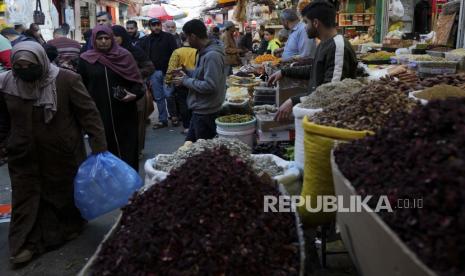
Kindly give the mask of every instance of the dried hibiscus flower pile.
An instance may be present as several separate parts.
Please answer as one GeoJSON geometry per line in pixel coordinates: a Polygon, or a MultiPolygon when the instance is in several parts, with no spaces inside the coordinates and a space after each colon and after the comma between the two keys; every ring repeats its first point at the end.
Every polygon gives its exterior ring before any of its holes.
{"type": "Polygon", "coordinates": [[[257,176],[247,163],[237,156],[231,156],[225,147],[205,151],[187,159],[183,165],[171,171],[167,179],[133,198],[130,204],[123,208],[122,218],[118,227],[110,238],[104,243],[92,270],[95,275],[298,275],[300,268],[300,253],[294,213],[275,213],[263,211],[264,195],[280,195],[275,185],[257,176]]]}
{"type": "Polygon", "coordinates": [[[423,199],[423,208],[396,209],[391,213],[387,212],[379,214],[383,219],[420,258],[424,263],[441,275],[465,275],[465,263],[462,258],[465,254],[465,99],[452,98],[444,101],[432,101],[427,106],[415,109],[409,116],[398,116],[394,118],[374,136],[342,145],[335,150],[336,162],[343,173],[361,195],[387,195],[394,208],[398,199],[423,199]]]}

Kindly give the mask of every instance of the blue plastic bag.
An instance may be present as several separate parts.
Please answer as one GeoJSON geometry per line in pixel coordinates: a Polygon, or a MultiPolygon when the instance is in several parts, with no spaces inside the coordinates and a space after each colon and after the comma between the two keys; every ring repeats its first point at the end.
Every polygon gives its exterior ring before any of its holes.
{"type": "Polygon", "coordinates": [[[90,155],[80,166],[74,181],[74,195],[76,207],[80,210],[82,216],[87,220],[91,220],[99,216],[126,205],[130,196],[141,187],[143,183],[141,178],[135,170],[127,164],[109,152],[90,155]]]}

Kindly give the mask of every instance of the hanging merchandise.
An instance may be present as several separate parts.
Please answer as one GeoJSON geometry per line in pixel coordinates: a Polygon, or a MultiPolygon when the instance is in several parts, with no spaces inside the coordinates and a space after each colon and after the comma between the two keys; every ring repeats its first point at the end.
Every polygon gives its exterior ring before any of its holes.
{"type": "Polygon", "coordinates": [[[234,21],[238,22],[242,22],[246,20],[246,7],[247,3],[246,0],[238,0],[234,9],[233,18],[234,21]]]}
{"type": "Polygon", "coordinates": [[[391,0],[389,8],[389,18],[393,21],[397,21],[401,20],[405,13],[404,7],[401,1],[399,0],[391,0]]]}
{"type": "Polygon", "coordinates": [[[45,14],[43,13],[41,4],[40,0],[36,0],[36,10],[34,10],[33,17],[33,22],[36,24],[40,25],[44,25],[45,23],[45,14]]]}

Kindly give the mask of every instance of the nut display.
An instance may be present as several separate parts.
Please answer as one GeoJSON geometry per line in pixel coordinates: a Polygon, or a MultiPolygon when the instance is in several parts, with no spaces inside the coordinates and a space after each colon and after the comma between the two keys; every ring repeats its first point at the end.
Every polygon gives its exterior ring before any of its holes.
{"type": "Polygon", "coordinates": [[[396,113],[407,112],[411,111],[418,103],[414,100],[409,98],[402,92],[388,86],[376,85],[370,85],[365,87],[359,92],[354,94],[347,98],[337,100],[322,111],[314,115],[311,120],[315,123],[323,125],[360,131],[367,130],[375,131],[380,128],[396,113]]]}
{"type": "Polygon", "coordinates": [[[301,98],[301,102],[299,107],[308,109],[323,108],[340,99],[346,98],[353,94],[358,92],[362,89],[363,85],[360,81],[352,79],[345,79],[341,81],[327,83],[319,86],[313,93],[308,96],[301,98]]]}
{"type": "Polygon", "coordinates": [[[254,118],[253,116],[244,114],[231,114],[233,115],[229,115],[223,116],[218,118],[218,121],[222,123],[244,123],[252,121],[254,118]]]}

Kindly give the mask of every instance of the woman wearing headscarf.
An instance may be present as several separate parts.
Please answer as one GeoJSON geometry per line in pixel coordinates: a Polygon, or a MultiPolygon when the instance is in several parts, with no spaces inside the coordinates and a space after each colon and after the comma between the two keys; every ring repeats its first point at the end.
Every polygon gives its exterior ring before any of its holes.
{"type": "MultiPolygon", "coordinates": [[[[115,40],[116,43],[130,52],[136,61],[141,74],[144,81],[150,76],[154,73],[155,69],[154,65],[143,50],[137,46],[133,46],[131,37],[124,27],[115,24],[112,28],[115,40]]],[[[138,150],[139,156],[142,156],[142,152],[144,148],[145,144],[146,126],[146,120],[149,115],[147,105],[153,103],[150,96],[150,103],[147,103],[147,95],[137,101],[138,124],[139,144],[138,150]]],[[[151,92],[145,94],[151,95],[151,92]]]]}
{"type": "Polygon", "coordinates": [[[12,50],[12,71],[0,73],[0,144],[7,140],[8,167],[12,188],[12,215],[10,224],[9,239],[11,262],[15,264],[28,262],[33,256],[51,248],[55,248],[78,235],[85,223],[74,203],[73,189],[73,181],[80,165],[86,156],[83,135],[88,134],[91,147],[93,153],[106,151],[106,142],[103,125],[94,102],[88,93],[79,75],[67,70],[60,69],[50,63],[43,47],[35,42],[26,41],[15,45],[12,50]]]}
{"type": "Polygon", "coordinates": [[[95,26],[92,32],[92,40],[93,49],[87,51],[81,55],[81,59],[79,63],[79,71],[88,90],[95,102],[99,111],[104,125],[109,151],[130,165],[137,171],[138,169],[138,123],[136,101],[144,95],[142,75],[141,75],[136,62],[130,52],[118,45],[115,41],[111,28],[105,25],[95,26]]]}

